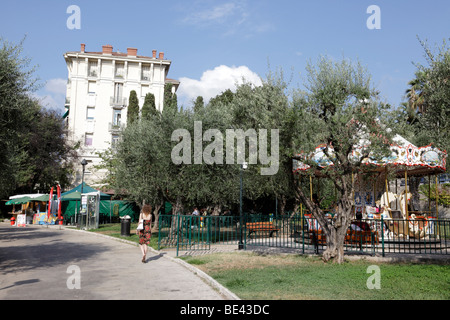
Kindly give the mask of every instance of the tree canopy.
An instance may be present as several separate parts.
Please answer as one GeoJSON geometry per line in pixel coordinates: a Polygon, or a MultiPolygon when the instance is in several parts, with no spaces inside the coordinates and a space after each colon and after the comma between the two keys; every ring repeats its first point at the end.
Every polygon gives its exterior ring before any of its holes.
{"type": "Polygon", "coordinates": [[[131,90],[130,92],[128,104],[127,115],[127,122],[131,124],[135,121],[139,119],[139,102],[136,91],[135,90],[131,90]]]}
{"type": "Polygon", "coordinates": [[[147,93],[142,107],[141,114],[142,118],[149,120],[152,115],[156,115],[157,113],[157,111],[155,103],[155,97],[153,93],[147,93]]]}
{"type": "Polygon", "coordinates": [[[5,197],[13,193],[31,193],[39,190],[44,193],[57,183],[64,187],[69,183],[73,173],[71,163],[76,156],[74,152],[75,146],[70,146],[65,137],[65,127],[62,117],[57,112],[45,109],[40,104],[31,94],[38,88],[37,81],[34,77],[35,68],[30,66],[30,60],[21,56],[22,44],[14,45],[0,38],[0,150],[0,196],[5,197]]]}
{"type": "MultiPolygon", "coordinates": [[[[443,150],[450,150],[450,125],[449,121],[450,109],[450,47],[445,39],[442,44],[433,49],[424,41],[419,41],[423,48],[427,64],[428,65],[416,64],[417,69],[415,74],[415,78],[410,81],[408,90],[406,90],[410,115],[415,121],[410,121],[407,131],[411,132],[411,138],[417,145],[427,145],[431,143],[443,150]]],[[[447,161],[447,169],[449,169],[449,161],[447,161]]]]}

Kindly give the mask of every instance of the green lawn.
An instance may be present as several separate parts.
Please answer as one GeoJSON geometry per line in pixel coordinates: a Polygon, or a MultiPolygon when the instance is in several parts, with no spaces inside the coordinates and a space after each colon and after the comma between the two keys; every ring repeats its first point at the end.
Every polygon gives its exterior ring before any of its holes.
{"type": "Polygon", "coordinates": [[[341,265],[323,263],[319,258],[311,258],[294,255],[278,255],[262,256],[247,252],[245,253],[226,253],[184,258],[187,262],[197,266],[244,300],[303,300],[307,299],[322,300],[334,299],[355,300],[450,300],[450,267],[446,265],[400,264],[378,264],[365,261],[347,262],[341,265]],[[376,264],[379,268],[381,289],[368,289],[367,280],[373,273],[367,273],[368,266],[376,264]]]}

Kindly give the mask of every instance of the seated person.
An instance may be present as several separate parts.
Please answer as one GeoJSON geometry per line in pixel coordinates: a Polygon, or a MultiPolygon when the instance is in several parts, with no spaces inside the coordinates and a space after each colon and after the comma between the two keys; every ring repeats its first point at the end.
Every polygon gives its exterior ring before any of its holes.
{"type": "Polygon", "coordinates": [[[358,213],[360,212],[356,213],[356,221],[352,221],[351,224],[351,229],[355,231],[368,231],[370,230],[370,226],[365,222],[361,221],[362,217],[362,213],[358,213]]]}

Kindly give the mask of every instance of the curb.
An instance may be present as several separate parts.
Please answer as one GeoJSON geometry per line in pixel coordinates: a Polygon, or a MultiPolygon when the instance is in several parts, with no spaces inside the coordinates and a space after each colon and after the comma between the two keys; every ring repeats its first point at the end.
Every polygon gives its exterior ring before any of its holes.
{"type": "MultiPolygon", "coordinates": [[[[224,295],[227,299],[228,300],[241,300],[239,297],[224,287],[211,277],[201,270],[182,260],[168,256],[164,257],[183,266],[201,278],[209,285],[215,289],[219,291],[220,294],[224,295]]],[[[150,247],[149,247],[152,252],[158,253],[162,256],[163,256],[160,252],[150,247]]]]}

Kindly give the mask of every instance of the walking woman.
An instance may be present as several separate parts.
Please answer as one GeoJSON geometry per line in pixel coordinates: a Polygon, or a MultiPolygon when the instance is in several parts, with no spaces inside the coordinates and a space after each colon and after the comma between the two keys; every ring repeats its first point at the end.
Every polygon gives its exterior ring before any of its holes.
{"type": "Polygon", "coordinates": [[[139,231],[139,243],[141,251],[143,256],[142,261],[144,264],[146,261],[146,255],[148,250],[148,246],[150,243],[151,235],[152,235],[151,231],[152,215],[152,207],[149,205],[144,205],[140,214],[139,218],[139,222],[143,221],[143,229],[139,231]]]}

